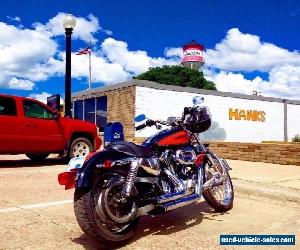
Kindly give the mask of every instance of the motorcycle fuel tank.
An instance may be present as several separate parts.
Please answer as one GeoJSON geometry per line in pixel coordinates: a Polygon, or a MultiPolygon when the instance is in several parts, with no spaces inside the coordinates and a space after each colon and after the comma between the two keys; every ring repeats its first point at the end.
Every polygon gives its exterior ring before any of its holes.
{"type": "Polygon", "coordinates": [[[184,145],[188,144],[190,140],[188,132],[184,130],[177,128],[173,128],[171,129],[166,129],[156,134],[149,138],[143,143],[144,145],[155,144],[162,147],[169,146],[184,145]]]}
{"type": "Polygon", "coordinates": [[[158,146],[171,146],[180,145],[184,145],[189,143],[189,137],[188,132],[187,132],[183,130],[179,131],[167,136],[159,141],[157,142],[158,146]]]}

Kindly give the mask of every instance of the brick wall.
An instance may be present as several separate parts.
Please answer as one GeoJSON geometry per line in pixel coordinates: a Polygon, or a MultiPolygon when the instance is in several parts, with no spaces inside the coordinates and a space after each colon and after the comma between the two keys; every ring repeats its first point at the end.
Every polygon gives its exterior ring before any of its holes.
{"type": "MultiPolygon", "coordinates": [[[[209,148],[218,155],[226,159],[243,160],[247,161],[262,162],[289,165],[300,165],[300,143],[250,143],[228,142],[209,142],[209,148]]],[[[146,138],[135,138],[134,141],[136,143],[141,143],[146,138]]]]}
{"type": "Polygon", "coordinates": [[[300,143],[282,143],[284,144],[276,143],[249,143],[227,142],[210,142],[210,149],[219,155],[224,158],[231,159],[250,161],[265,162],[270,163],[292,165],[300,165],[300,143]]]}
{"type": "Polygon", "coordinates": [[[107,108],[107,116],[108,122],[117,122],[117,121],[122,123],[124,127],[124,131],[125,139],[130,140],[134,138],[134,132],[135,101],[135,86],[129,86],[131,87],[126,87],[104,92],[103,95],[107,95],[108,99],[107,108]]]}

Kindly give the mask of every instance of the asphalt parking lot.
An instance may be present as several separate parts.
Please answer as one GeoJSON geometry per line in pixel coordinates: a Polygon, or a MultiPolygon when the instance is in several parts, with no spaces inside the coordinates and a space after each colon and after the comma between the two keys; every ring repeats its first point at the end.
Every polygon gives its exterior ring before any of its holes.
{"type": "MultiPolygon", "coordinates": [[[[66,168],[66,164],[56,159],[49,159],[41,165],[34,164],[23,155],[17,156],[0,156],[0,249],[99,249],[96,242],[86,237],[82,232],[76,222],[72,206],[73,190],[66,190],[57,184],[57,174],[66,168]]],[[[236,192],[233,210],[223,214],[215,213],[208,207],[204,201],[173,211],[163,216],[142,218],[137,235],[131,243],[124,247],[124,249],[240,249],[242,247],[220,247],[219,242],[219,234],[296,234],[296,245],[295,249],[299,249],[300,225],[300,204],[283,202],[247,194],[236,192]]],[[[285,249],[282,247],[243,247],[247,249],[285,249]]]]}

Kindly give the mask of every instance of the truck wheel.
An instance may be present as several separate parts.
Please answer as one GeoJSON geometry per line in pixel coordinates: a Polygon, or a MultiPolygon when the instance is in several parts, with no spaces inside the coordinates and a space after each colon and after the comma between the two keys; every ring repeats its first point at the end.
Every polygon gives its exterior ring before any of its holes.
{"type": "Polygon", "coordinates": [[[25,155],[33,161],[37,161],[35,162],[41,161],[45,159],[49,156],[49,153],[35,153],[37,154],[32,153],[28,153],[25,155]]]}
{"type": "Polygon", "coordinates": [[[69,152],[70,158],[86,156],[87,155],[91,152],[93,151],[93,146],[91,142],[91,141],[84,137],[79,137],[72,141],[69,152]]]}

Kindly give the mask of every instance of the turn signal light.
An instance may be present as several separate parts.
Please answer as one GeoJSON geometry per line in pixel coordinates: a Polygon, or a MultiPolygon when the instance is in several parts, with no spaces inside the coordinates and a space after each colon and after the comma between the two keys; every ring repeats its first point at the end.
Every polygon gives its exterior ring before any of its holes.
{"type": "Polygon", "coordinates": [[[71,171],[67,171],[59,174],[58,177],[58,181],[60,185],[64,185],[65,186],[65,190],[75,188],[75,181],[77,173],[77,169],[72,169],[71,171]]]}
{"type": "Polygon", "coordinates": [[[203,162],[206,155],[207,154],[202,153],[204,154],[199,154],[196,159],[194,163],[198,166],[202,165],[203,162]]]}

